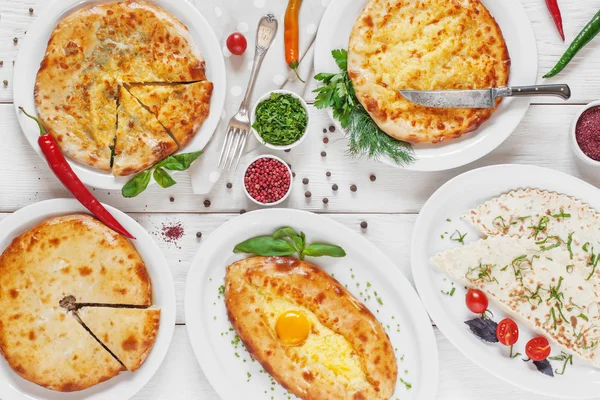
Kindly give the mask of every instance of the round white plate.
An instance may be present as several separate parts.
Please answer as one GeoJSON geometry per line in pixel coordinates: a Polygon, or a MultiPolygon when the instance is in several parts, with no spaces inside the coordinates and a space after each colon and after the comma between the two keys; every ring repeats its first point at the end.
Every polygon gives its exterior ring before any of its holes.
{"type": "Polygon", "coordinates": [[[271,234],[284,225],[306,233],[308,242],[328,242],[342,246],[348,255],[340,259],[324,257],[307,259],[331,273],[357,297],[363,301],[370,292],[371,298],[364,303],[376,316],[386,329],[396,353],[400,377],[413,386],[409,389],[399,381],[396,388],[396,397],[408,400],[430,400],[435,398],[438,382],[438,353],[431,323],[414,290],[396,266],[371,243],[359,234],[326,217],[307,212],[287,209],[271,209],[248,213],[230,220],[212,233],[199,249],[187,277],[185,301],[186,324],[194,352],[207,378],[223,400],[265,400],[265,392],[277,399],[288,398],[288,392],[278,385],[273,386],[267,373],[261,373],[260,364],[252,361],[242,344],[234,340],[235,335],[228,320],[223,297],[218,288],[223,285],[227,266],[246,256],[232,253],[234,245],[251,237],[271,234]]]}
{"type": "MultiPolygon", "coordinates": [[[[488,154],[509,137],[525,115],[530,103],[529,98],[506,98],[490,119],[474,132],[467,134],[456,140],[434,144],[420,144],[414,146],[416,161],[404,168],[409,170],[424,171],[436,171],[452,169],[472,162],[488,154]]],[[[532,85],[537,81],[538,63],[537,45],[533,29],[524,8],[519,0],[481,0],[495,18],[501,29],[509,51],[512,62],[509,80],[509,85],[532,85]]],[[[315,52],[315,72],[340,72],[331,55],[332,49],[347,49],[351,31],[354,24],[368,0],[333,0],[324,14],[317,34],[315,52]]],[[[397,166],[391,159],[384,157],[380,160],[388,165],[397,166]]],[[[335,121],[337,128],[341,128],[329,109],[330,117],[335,121]]]]}
{"type": "MultiPolygon", "coordinates": [[[[430,315],[440,330],[457,348],[481,367],[500,378],[512,384],[536,393],[566,399],[577,399],[596,398],[600,392],[600,370],[576,359],[572,366],[568,366],[564,375],[547,376],[537,371],[531,362],[525,363],[519,357],[512,359],[508,357],[508,348],[499,344],[488,344],[471,333],[464,321],[475,317],[465,306],[465,291],[462,285],[453,282],[449,276],[435,267],[430,261],[433,256],[450,248],[461,245],[448,238],[456,230],[466,234],[465,242],[472,242],[482,237],[470,223],[460,220],[461,216],[481,204],[502,194],[521,188],[536,188],[570,195],[588,204],[596,210],[600,210],[600,191],[592,185],[566,174],[545,168],[521,165],[498,165],[470,171],[450,180],[433,194],[421,210],[414,229],[411,252],[412,271],[417,289],[430,315]],[[452,298],[441,291],[449,291],[453,287],[457,288],[452,298]]],[[[519,324],[520,336],[514,350],[524,354],[524,346],[530,338],[536,335],[523,324],[519,324]]],[[[496,323],[507,316],[497,307],[490,304],[496,323]]],[[[562,362],[550,361],[555,370],[562,368],[562,362]]],[[[560,355],[560,348],[553,346],[552,355],[560,355]]]]}
{"type": "MultiPolygon", "coordinates": [[[[153,376],[162,362],[169,348],[175,325],[176,304],[173,280],[164,254],[145,229],[129,216],[110,206],[104,205],[115,217],[137,240],[132,242],[145,263],[153,285],[153,304],[161,308],[161,316],[159,329],[155,344],[144,364],[135,373],[125,372],[107,381],[82,391],[70,393],[55,392],[29,382],[13,372],[4,358],[0,356],[0,399],[6,400],[100,400],[128,399],[135,395],[153,376]]],[[[0,255],[14,238],[49,218],[76,213],[89,213],[80,203],[73,199],[55,199],[37,203],[26,207],[12,214],[0,222],[0,255]]]]}
{"type": "MultiPolygon", "coordinates": [[[[37,116],[34,95],[34,89],[37,73],[46,51],[48,41],[56,25],[68,14],[89,5],[116,2],[116,0],[57,0],[44,8],[42,13],[30,27],[27,33],[19,43],[19,49],[14,68],[14,104],[22,131],[35,151],[43,157],[37,141],[39,134],[39,129],[35,123],[23,115],[17,107],[22,106],[30,113],[37,116]]],[[[180,152],[191,152],[203,149],[211,138],[219,122],[226,96],[226,73],[224,60],[219,42],[210,26],[202,14],[186,0],[149,0],[164,9],[187,26],[195,44],[206,60],[206,78],[215,84],[211,100],[211,112],[194,137],[180,152]]],[[[132,177],[116,177],[111,174],[74,161],[68,161],[79,177],[87,186],[110,190],[119,190],[132,177]]]]}

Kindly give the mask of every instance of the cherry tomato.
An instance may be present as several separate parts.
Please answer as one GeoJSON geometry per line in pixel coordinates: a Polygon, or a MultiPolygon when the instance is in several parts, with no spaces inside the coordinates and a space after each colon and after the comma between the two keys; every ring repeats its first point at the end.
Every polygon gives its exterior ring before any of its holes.
{"type": "Polygon", "coordinates": [[[247,42],[246,38],[242,34],[238,32],[233,32],[227,39],[226,44],[228,49],[232,54],[237,55],[242,55],[245,51],[247,47],[247,42]]]}
{"type": "Polygon", "coordinates": [[[532,339],[527,343],[525,348],[526,354],[531,360],[536,361],[540,361],[546,359],[550,355],[551,351],[550,345],[547,339],[539,336],[532,339]]]}
{"type": "Polygon", "coordinates": [[[499,342],[506,346],[511,346],[515,344],[518,340],[519,334],[519,330],[517,325],[511,318],[506,318],[499,322],[497,326],[496,333],[497,338],[499,342]]]}
{"type": "Polygon", "coordinates": [[[472,312],[478,314],[482,314],[487,310],[488,306],[488,301],[487,297],[483,291],[476,289],[469,289],[466,295],[466,304],[468,309],[472,312]]]}

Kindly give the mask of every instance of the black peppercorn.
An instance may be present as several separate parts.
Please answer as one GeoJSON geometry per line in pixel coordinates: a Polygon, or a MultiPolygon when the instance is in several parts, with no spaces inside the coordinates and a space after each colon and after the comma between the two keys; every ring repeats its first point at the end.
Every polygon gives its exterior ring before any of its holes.
{"type": "Polygon", "coordinates": [[[292,150],[291,149],[288,149],[284,150],[284,152],[288,153],[292,150]]]}
{"type": "Polygon", "coordinates": [[[320,153],[321,157],[326,157],[327,153],[324,151],[323,151],[320,153]]]}
{"type": "Polygon", "coordinates": [[[368,225],[369,224],[365,221],[362,221],[360,225],[362,229],[367,229],[368,225]]]}
{"type": "Polygon", "coordinates": [[[310,198],[312,195],[313,194],[309,191],[307,191],[306,190],[305,195],[306,198],[310,198]]]}
{"type": "Polygon", "coordinates": [[[201,232],[197,232],[196,235],[197,238],[201,238],[202,237],[202,233],[201,232]]]}
{"type": "Polygon", "coordinates": [[[174,197],[171,196],[169,200],[171,201],[169,202],[174,202],[175,201],[174,197]]]}
{"type": "Polygon", "coordinates": [[[357,186],[353,184],[353,185],[350,186],[350,190],[353,192],[356,192],[357,190],[357,186]]]}
{"type": "Polygon", "coordinates": [[[328,198],[323,198],[322,201],[324,204],[328,204],[329,201],[328,198]]]}
{"type": "Polygon", "coordinates": [[[16,37],[14,37],[13,40],[14,43],[17,43],[18,42],[18,38],[16,37]]]}
{"type": "Polygon", "coordinates": [[[32,13],[34,12],[34,9],[33,8],[29,8],[29,12],[32,13]]]}
{"type": "Polygon", "coordinates": [[[327,129],[325,127],[323,130],[323,133],[327,133],[327,129]]]}
{"type": "Polygon", "coordinates": [[[335,128],[336,130],[335,126],[330,126],[329,129],[330,132],[335,132],[335,128]]]}
{"type": "Polygon", "coordinates": [[[370,181],[374,182],[377,179],[375,175],[371,174],[373,175],[370,175],[370,181]]]}
{"type": "Polygon", "coordinates": [[[331,172],[327,171],[326,174],[327,177],[331,177],[331,172]]]}
{"type": "Polygon", "coordinates": [[[338,190],[338,186],[337,184],[333,184],[332,189],[333,191],[337,191],[338,190]]]}
{"type": "Polygon", "coordinates": [[[207,208],[211,206],[211,204],[210,199],[209,201],[208,199],[204,201],[204,206],[207,208]]]}
{"type": "Polygon", "coordinates": [[[302,182],[305,186],[306,185],[309,183],[309,179],[307,178],[303,178],[302,182]]]}
{"type": "Polygon", "coordinates": [[[230,189],[232,188],[232,183],[227,183],[226,186],[229,190],[230,189]]]}
{"type": "Polygon", "coordinates": [[[296,173],[294,172],[292,172],[292,177],[295,177],[296,175],[296,173]]]}
{"type": "Polygon", "coordinates": [[[323,143],[327,144],[329,142],[329,138],[328,137],[324,137],[323,139],[323,143]]]}

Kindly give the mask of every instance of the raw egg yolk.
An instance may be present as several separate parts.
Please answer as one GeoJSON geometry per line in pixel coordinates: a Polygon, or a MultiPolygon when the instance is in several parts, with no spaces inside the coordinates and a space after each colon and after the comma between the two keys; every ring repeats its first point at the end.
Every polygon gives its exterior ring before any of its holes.
{"type": "Polygon", "coordinates": [[[311,325],[304,313],[297,311],[287,311],[280,315],[276,323],[276,331],[277,335],[282,342],[287,345],[298,345],[305,341],[309,334],[310,333],[311,325]]]}

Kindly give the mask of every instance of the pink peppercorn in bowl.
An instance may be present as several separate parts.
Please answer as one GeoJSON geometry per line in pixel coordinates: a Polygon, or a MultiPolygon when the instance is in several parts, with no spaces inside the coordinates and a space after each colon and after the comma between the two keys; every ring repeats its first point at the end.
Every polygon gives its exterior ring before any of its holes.
{"type": "Polygon", "coordinates": [[[600,167],[600,101],[596,101],[589,104],[577,113],[572,124],[570,133],[571,146],[576,156],[585,164],[592,166],[600,167]]]}
{"type": "Polygon", "coordinates": [[[244,177],[243,181],[244,191],[248,198],[258,205],[265,206],[272,206],[277,205],[284,201],[290,194],[292,187],[292,172],[287,163],[278,157],[271,155],[262,155],[251,160],[244,173],[244,177]]]}

